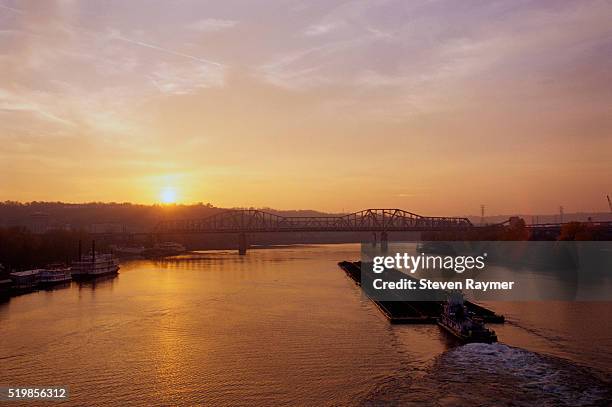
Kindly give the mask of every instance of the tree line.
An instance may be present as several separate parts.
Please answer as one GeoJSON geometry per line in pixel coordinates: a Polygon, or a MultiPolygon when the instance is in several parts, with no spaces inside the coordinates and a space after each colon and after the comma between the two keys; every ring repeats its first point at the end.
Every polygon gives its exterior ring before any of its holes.
{"type": "Polygon", "coordinates": [[[83,253],[90,252],[91,236],[82,231],[51,230],[41,234],[36,234],[23,227],[10,227],[8,228],[0,228],[0,262],[4,267],[4,275],[13,270],[24,270],[43,267],[51,263],[64,263],[69,264],[78,257],[79,240],[83,246],[83,253]]]}

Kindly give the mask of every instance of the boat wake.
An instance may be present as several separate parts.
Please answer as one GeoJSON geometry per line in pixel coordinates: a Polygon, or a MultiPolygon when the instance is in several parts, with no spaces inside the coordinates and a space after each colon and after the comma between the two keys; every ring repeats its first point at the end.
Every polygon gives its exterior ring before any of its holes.
{"type": "Polygon", "coordinates": [[[380,385],[363,400],[363,405],[422,403],[429,405],[491,405],[502,406],[509,405],[530,406],[534,405],[553,406],[607,406],[612,394],[610,384],[602,381],[589,371],[562,359],[543,355],[497,343],[491,344],[474,343],[452,349],[437,357],[426,375],[415,379],[405,376],[380,385]]]}

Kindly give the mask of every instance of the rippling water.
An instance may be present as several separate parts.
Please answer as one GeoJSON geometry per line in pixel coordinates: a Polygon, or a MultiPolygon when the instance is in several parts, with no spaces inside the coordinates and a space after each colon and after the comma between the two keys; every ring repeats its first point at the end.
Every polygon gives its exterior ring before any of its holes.
{"type": "Polygon", "coordinates": [[[359,245],[326,245],[252,250],[244,257],[231,252],[208,252],[161,262],[133,261],[124,263],[117,278],[23,295],[0,304],[0,385],[70,385],[70,405],[315,405],[435,403],[439,405],[608,405],[612,372],[612,303],[490,303],[491,308],[508,316],[509,324],[494,326],[502,344],[458,346],[435,326],[391,326],[335,264],[340,260],[359,258],[359,245]]]}

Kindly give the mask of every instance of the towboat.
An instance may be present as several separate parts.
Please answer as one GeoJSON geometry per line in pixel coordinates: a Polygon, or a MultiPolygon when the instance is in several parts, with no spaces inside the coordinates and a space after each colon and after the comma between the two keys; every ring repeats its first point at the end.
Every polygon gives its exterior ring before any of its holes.
{"type": "Polygon", "coordinates": [[[462,294],[457,292],[451,292],[447,301],[443,306],[443,310],[438,320],[438,325],[462,342],[467,343],[492,343],[497,342],[497,337],[494,331],[485,327],[484,323],[482,318],[476,316],[468,310],[464,303],[462,294]]]}

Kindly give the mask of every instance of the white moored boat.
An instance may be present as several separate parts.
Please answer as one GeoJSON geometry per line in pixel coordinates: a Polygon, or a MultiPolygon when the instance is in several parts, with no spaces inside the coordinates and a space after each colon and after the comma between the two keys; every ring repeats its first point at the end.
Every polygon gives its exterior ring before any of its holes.
{"type": "Polygon", "coordinates": [[[59,264],[49,265],[49,266],[41,271],[39,277],[39,283],[42,285],[47,285],[61,283],[70,281],[72,278],[71,272],[71,268],[64,265],[59,264]]]}
{"type": "Polygon", "coordinates": [[[81,278],[94,277],[112,274],[116,274],[119,269],[119,264],[118,259],[111,254],[100,254],[94,253],[78,261],[72,263],[72,268],[71,270],[73,278],[81,278]]]}
{"type": "Polygon", "coordinates": [[[182,254],[187,250],[184,246],[178,243],[174,242],[165,242],[157,244],[152,248],[146,249],[143,254],[147,257],[160,257],[173,256],[182,254]]]}
{"type": "Polygon", "coordinates": [[[20,290],[29,289],[33,289],[37,287],[39,283],[40,279],[40,274],[44,269],[33,269],[35,270],[30,270],[10,273],[10,279],[12,280],[13,288],[20,290]]]}

